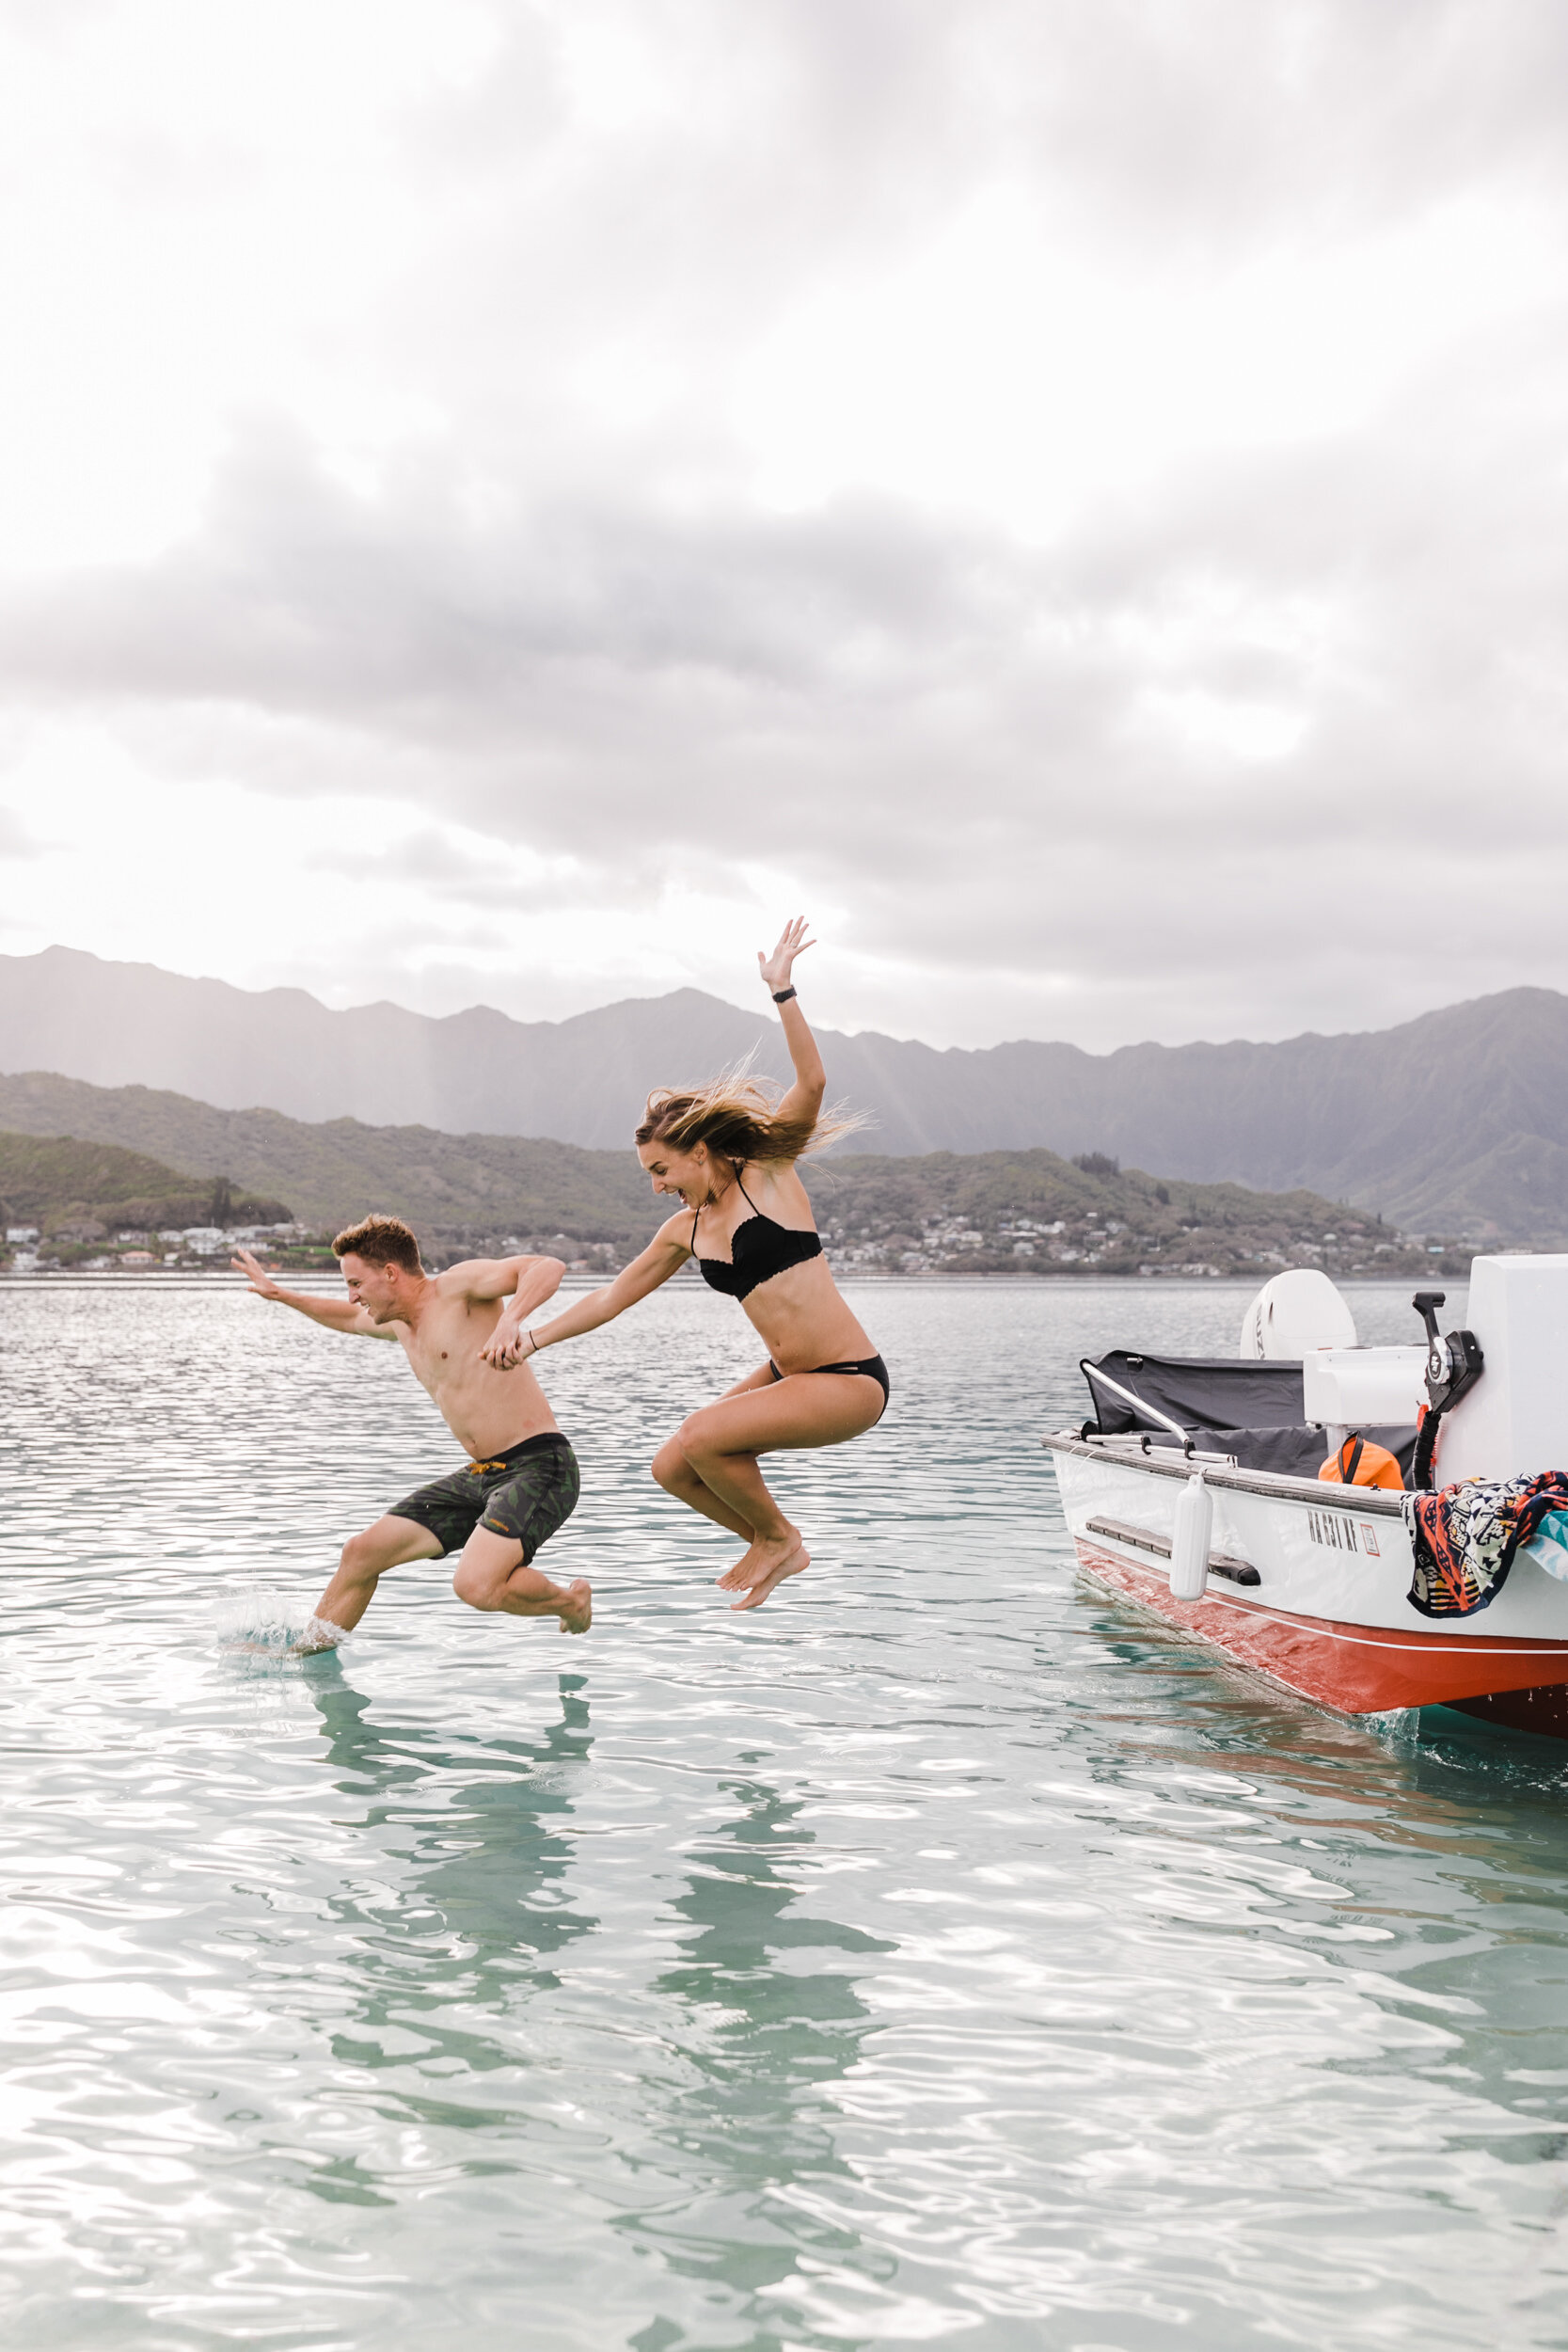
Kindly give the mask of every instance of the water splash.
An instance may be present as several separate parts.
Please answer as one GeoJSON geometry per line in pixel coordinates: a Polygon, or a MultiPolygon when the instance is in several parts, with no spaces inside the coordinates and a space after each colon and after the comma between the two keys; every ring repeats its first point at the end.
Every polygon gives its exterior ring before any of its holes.
{"type": "Polygon", "coordinates": [[[347,1637],[344,1629],[312,1614],[302,1620],[295,1612],[289,1612],[275,1597],[253,1595],[227,1602],[218,1612],[217,1638],[222,1648],[277,1660],[303,1658],[337,1648],[347,1637]]]}
{"type": "Polygon", "coordinates": [[[1386,1709],[1358,1717],[1359,1724],[1392,1756],[1408,1756],[1415,1754],[1420,1745],[1421,1717],[1418,1708],[1386,1709]]]}

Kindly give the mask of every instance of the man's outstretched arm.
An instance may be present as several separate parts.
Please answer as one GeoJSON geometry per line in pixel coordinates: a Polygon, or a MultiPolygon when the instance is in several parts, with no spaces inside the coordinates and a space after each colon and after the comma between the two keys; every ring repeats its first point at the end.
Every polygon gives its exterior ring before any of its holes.
{"type": "Polygon", "coordinates": [[[276,1282],[250,1251],[242,1248],[237,1250],[230,1263],[247,1275],[250,1292],[274,1303],[283,1303],[323,1326],[341,1332],[396,1341],[394,1328],[376,1325],[359,1305],[350,1299],[288,1291],[276,1282]]]}

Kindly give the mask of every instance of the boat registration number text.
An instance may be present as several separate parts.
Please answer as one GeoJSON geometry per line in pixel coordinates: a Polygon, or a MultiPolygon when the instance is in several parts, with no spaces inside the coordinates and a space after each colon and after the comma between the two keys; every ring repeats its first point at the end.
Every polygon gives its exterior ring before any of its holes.
{"type": "Polygon", "coordinates": [[[1309,1509],[1307,1514],[1309,1538],[1315,1544],[1338,1550],[1362,1551],[1372,1556],[1381,1556],[1375,1525],[1367,1521],[1354,1521],[1341,1512],[1309,1509]]]}

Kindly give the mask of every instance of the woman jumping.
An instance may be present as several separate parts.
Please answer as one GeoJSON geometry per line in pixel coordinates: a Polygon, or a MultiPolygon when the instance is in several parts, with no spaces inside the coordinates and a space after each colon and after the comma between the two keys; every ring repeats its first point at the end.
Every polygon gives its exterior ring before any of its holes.
{"type": "Polygon", "coordinates": [[[503,1369],[549,1345],[598,1328],[656,1290],[693,1256],[709,1286],[738,1299],[768,1349],[768,1361],[713,1404],[693,1413],[653,1460],[653,1475],[667,1491],[745,1541],[748,1549],[718,1583],[743,1596],[733,1607],[753,1609],[810,1563],[800,1531],[784,1517],[759,1472],[759,1454],[844,1443],[874,1426],[889,1401],[888,1371],[832,1280],[796,1162],[859,1122],[822,1115],[824,1068],[790,980],[793,961],[811,944],[799,918],[787,924],[771,957],[757,956],[762,977],[780,1009],[796,1082],[777,1104],[745,1075],[722,1077],[701,1089],[654,1092],[635,1141],[657,1195],[676,1196],[684,1206],[611,1283],[539,1327],[522,1329],[522,1309],[506,1308],[483,1355],[503,1369]]]}

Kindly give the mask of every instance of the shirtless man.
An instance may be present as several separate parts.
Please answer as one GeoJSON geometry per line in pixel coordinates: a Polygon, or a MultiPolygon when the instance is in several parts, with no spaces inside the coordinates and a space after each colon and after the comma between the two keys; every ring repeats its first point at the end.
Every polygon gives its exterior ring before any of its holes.
{"type": "Polygon", "coordinates": [[[579,1496],[577,1460],[527,1362],[500,1372],[481,1357],[508,1299],[524,1317],[552,1297],[564,1269],[547,1256],[468,1261],[428,1278],[412,1230],[398,1218],[372,1216],[338,1234],[333,1244],[348,1290],[346,1300],[286,1291],[243,1248],[233,1260],[259,1296],[292,1308],[331,1330],[396,1342],[470,1458],[467,1466],[414,1491],[343,1548],[339,1567],[315,1612],[316,1621],[347,1631],[358,1624],[385,1570],[461,1549],[452,1589],[470,1607],[525,1616],[556,1615],[563,1632],[585,1633],[591,1623],[591,1587],[583,1579],[561,1588],[531,1565],[539,1547],[564,1523],[579,1496]]]}

